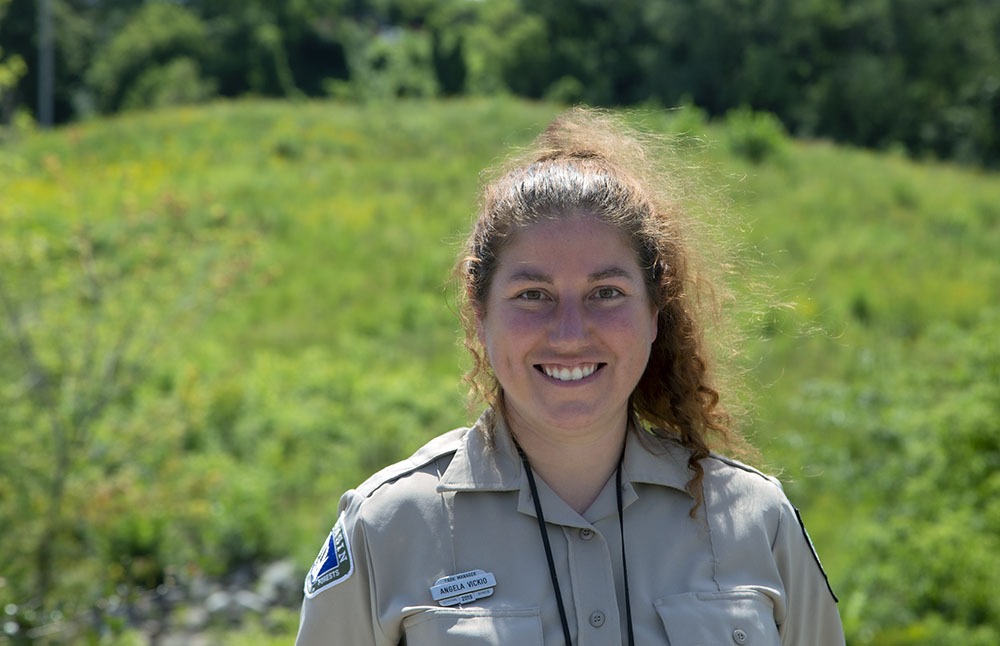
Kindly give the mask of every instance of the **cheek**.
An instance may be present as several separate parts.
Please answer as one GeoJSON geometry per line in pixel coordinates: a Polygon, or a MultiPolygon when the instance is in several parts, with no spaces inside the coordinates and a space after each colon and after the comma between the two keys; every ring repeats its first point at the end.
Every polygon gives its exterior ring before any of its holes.
{"type": "Polygon", "coordinates": [[[503,361],[509,363],[517,360],[517,355],[525,354],[531,346],[540,328],[538,317],[524,312],[506,312],[502,313],[494,311],[493,316],[488,320],[484,320],[479,327],[480,333],[480,339],[492,363],[503,361]]]}
{"type": "Polygon", "coordinates": [[[642,307],[642,311],[627,311],[609,312],[601,318],[599,325],[603,333],[605,341],[614,346],[621,357],[628,358],[630,362],[645,365],[648,359],[652,344],[655,339],[657,327],[655,317],[650,315],[647,309],[642,307]]]}
{"type": "Polygon", "coordinates": [[[618,335],[629,335],[633,341],[640,338],[645,338],[651,326],[655,329],[655,319],[650,317],[645,308],[641,311],[637,308],[620,308],[598,313],[595,319],[599,326],[606,331],[618,335]]]}

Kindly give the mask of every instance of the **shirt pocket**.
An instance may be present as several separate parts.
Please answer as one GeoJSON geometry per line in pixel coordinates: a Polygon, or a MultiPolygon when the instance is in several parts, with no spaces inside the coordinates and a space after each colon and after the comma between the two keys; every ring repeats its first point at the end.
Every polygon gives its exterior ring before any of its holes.
{"type": "Polygon", "coordinates": [[[694,592],[670,596],[655,601],[654,605],[665,627],[670,646],[780,646],[781,642],[773,613],[773,603],[769,597],[755,590],[728,590],[716,592],[694,592]]]}
{"type": "Polygon", "coordinates": [[[514,645],[539,646],[543,644],[542,627],[539,609],[479,608],[431,608],[408,617],[402,622],[406,646],[435,646],[439,645],[456,646],[502,646],[514,645]]]}

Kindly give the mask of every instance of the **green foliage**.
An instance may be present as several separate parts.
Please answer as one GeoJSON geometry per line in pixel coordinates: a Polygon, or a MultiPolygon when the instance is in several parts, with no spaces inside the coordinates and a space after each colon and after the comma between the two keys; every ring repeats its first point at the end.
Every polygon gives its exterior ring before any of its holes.
{"type": "MultiPolygon", "coordinates": [[[[50,0],[54,18],[57,121],[134,106],[200,100],[212,94],[295,97],[324,95],[353,100],[508,93],[566,103],[584,102],[604,106],[695,103],[716,118],[742,106],[773,114],[796,136],[831,138],[859,145],[990,166],[1000,165],[1000,85],[995,70],[1000,68],[1000,4],[981,0],[864,2],[833,0],[748,2],[744,0],[550,0],[534,3],[517,0],[300,0],[284,2],[220,0],[125,2],[118,0],[50,0]],[[146,69],[150,74],[135,91],[129,91],[146,69]],[[160,93],[151,88],[160,82],[170,85],[160,93]],[[194,63],[171,63],[177,57],[194,63]]],[[[31,69],[37,64],[35,0],[8,0],[9,18],[0,21],[0,39],[11,63],[19,57],[31,69]]],[[[36,75],[23,74],[2,108],[7,121],[18,107],[36,108],[36,75]]]]}
{"type": "Polygon", "coordinates": [[[991,175],[978,178],[945,166],[907,164],[895,156],[876,157],[813,143],[805,147],[788,145],[783,164],[726,164],[732,174],[746,177],[736,193],[737,207],[753,224],[749,234],[768,264],[762,267],[778,301],[787,304],[756,321],[759,339],[749,347],[758,381],[765,386],[757,404],[756,436],[771,464],[782,466],[788,494],[802,509],[838,594],[850,644],[989,643],[996,639],[997,605],[984,591],[997,586],[996,510],[992,504],[1000,455],[996,422],[999,418],[996,289],[1000,268],[989,248],[997,244],[1000,231],[991,204],[1000,198],[1000,186],[991,175]]]}
{"type": "Polygon", "coordinates": [[[786,145],[786,135],[783,125],[773,114],[752,111],[749,107],[743,107],[727,112],[725,121],[726,133],[729,148],[735,154],[757,164],[769,159],[780,158],[786,145]]]}
{"type": "Polygon", "coordinates": [[[570,105],[576,104],[582,101],[585,89],[582,83],[575,77],[567,75],[562,77],[554,82],[546,91],[545,98],[551,101],[563,104],[570,105]]]}
{"type": "Polygon", "coordinates": [[[121,107],[125,109],[157,108],[203,101],[215,94],[215,84],[211,79],[202,79],[197,61],[185,57],[178,57],[162,66],[152,67],[144,70],[123,96],[121,107]]]}
{"type": "Polygon", "coordinates": [[[842,608],[847,628],[860,644],[902,643],[953,644],[958,626],[967,626],[969,639],[999,638],[1000,604],[990,591],[1000,583],[1000,507],[994,501],[1000,481],[1000,344],[997,335],[1000,311],[986,309],[969,327],[942,320],[911,344],[888,340],[861,362],[852,381],[818,377],[800,387],[799,415],[817,432],[830,438],[824,452],[824,465],[841,480],[861,484],[844,493],[856,516],[842,556],[844,588],[849,591],[842,608]],[[869,514],[870,522],[860,522],[861,514],[869,514]]]}
{"type": "Polygon", "coordinates": [[[201,79],[198,62],[207,56],[208,31],[198,16],[180,5],[160,0],[155,0],[145,4],[131,16],[129,22],[103,47],[96,53],[87,75],[88,84],[95,93],[98,106],[103,110],[111,111],[126,107],[156,106],[202,99],[210,95],[213,89],[212,83],[201,79]]]}
{"type": "Polygon", "coordinates": [[[438,84],[434,73],[432,61],[432,44],[428,34],[415,30],[399,28],[377,31],[370,27],[352,22],[345,22],[340,29],[347,47],[347,59],[351,80],[346,95],[342,85],[328,86],[328,93],[345,98],[357,98],[365,101],[404,98],[426,98],[438,95],[438,84]]]}
{"type": "Polygon", "coordinates": [[[218,634],[216,643],[222,646],[241,646],[245,644],[253,644],[257,646],[285,646],[293,639],[298,627],[299,617],[297,610],[283,609],[275,609],[260,619],[252,619],[239,629],[218,634]]]}
{"type": "MultiPolygon", "coordinates": [[[[2,47],[0,47],[0,108],[4,105],[7,91],[16,86],[21,77],[24,76],[27,70],[23,57],[16,55],[4,57],[2,47]]],[[[10,0],[0,0],[0,22],[2,22],[3,16],[6,11],[6,7],[10,2],[10,0]]]]}
{"type": "MultiPolygon", "coordinates": [[[[150,476],[150,462],[132,462],[121,441],[137,413],[145,383],[157,377],[157,364],[166,362],[211,304],[252,275],[253,229],[224,216],[202,197],[189,202],[132,164],[103,166],[95,178],[86,156],[76,156],[50,138],[39,138],[33,154],[4,156],[3,191],[7,199],[0,208],[0,354],[0,423],[6,440],[0,447],[0,524],[18,527],[18,533],[0,535],[2,570],[21,586],[22,598],[43,609],[74,615],[118,584],[146,589],[161,582],[165,569],[163,533],[171,517],[165,504],[136,483],[150,476]]],[[[148,460],[159,460],[156,443],[142,443],[148,460]]]]}
{"type": "MultiPolygon", "coordinates": [[[[0,523],[0,607],[13,602],[24,627],[50,624],[55,611],[84,627],[116,589],[133,594],[187,572],[220,573],[290,554],[304,572],[335,516],[338,494],[438,433],[466,422],[459,377],[466,363],[444,285],[473,207],[478,171],[537,132],[560,109],[557,105],[466,99],[355,104],[239,102],[139,113],[24,137],[0,150],[0,286],[37,351],[37,370],[25,359],[6,305],[0,309],[0,523]],[[54,576],[44,596],[38,590],[40,545],[47,535],[54,576]],[[69,461],[59,504],[51,495],[59,454],[69,461]],[[114,357],[119,368],[101,378],[114,357]]],[[[804,516],[831,577],[851,644],[996,644],[1000,501],[1000,338],[995,286],[1000,283],[1000,184],[993,175],[784,138],[767,118],[747,111],[717,125],[692,106],[639,115],[658,130],[674,133],[685,162],[713,176],[736,178],[725,190],[721,232],[742,242],[735,287],[767,285],[740,296],[760,315],[745,317],[745,360],[757,394],[751,433],[804,516]],[[760,137],[782,163],[758,163],[729,149],[735,131],[745,140],[760,137]]],[[[297,623],[294,609],[254,620],[218,643],[289,643],[297,623]]],[[[99,643],[142,641],[121,624],[99,643]]]]}
{"type": "MultiPolygon", "coordinates": [[[[27,71],[23,58],[15,55],[6,59],[0,58],[0,102],[4,97],[3,93],[16,85],[18,81],[27,71]]],[[[0,57],[4,53],[0,48],[0,57]]]]}
{"type": "Polygon", "coordinates": [[[492,94],[511,91],[529,95],[538,93],[538,69],[547,52],[548,45],[546,28],[542,20],[524,11],[520,3],[510,0],[502,0],[495,2],[479,3],[475,19],[457,29],[463,46],[463,55],[466,71],[465,91],[471,94],[492,94]]]}

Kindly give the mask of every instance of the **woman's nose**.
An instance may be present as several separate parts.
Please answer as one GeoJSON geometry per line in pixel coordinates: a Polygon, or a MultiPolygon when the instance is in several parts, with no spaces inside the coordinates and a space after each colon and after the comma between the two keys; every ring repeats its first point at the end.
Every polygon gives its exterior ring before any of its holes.
{"type": "Polygon", "coordinates": [[[550,342],[559,349],[571,349],[587,343],[587,333],[586,313],[582,304],[566,300],[562,300],[554,310],[554,318],[551,325],[550,342]]]}

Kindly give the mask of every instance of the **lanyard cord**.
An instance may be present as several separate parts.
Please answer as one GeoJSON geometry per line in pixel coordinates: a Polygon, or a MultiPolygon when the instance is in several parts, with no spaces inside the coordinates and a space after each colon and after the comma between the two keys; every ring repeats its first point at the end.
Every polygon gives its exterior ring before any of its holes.
{"type": "MultiPolygon", "coordinates": [[[[545,521],[532,470],[525,453],[515,439],[515,445],[521,458],[529,484],[536,513],[536,517],[545,552],[549,570],[558,608],[566,646],[572,646],[572,642],[565,609],[558,581],[545,521]]],[[[616,495],[622,542],[622,558],[623,580],[625,592],[626,615],[628,624],[628,646],[634,646],[634,641],[625,550],[623,509],[621,483],[621,474],[624,451],[624,446],[616,471],[616,495]]]]}
{"type": "Polygon", "coordinates": [[[621,477],[622,463],[624,456],[624,449],[616,473],[616,482],[617,504],[620,523],[622,554],[622,565],[626,612],[628,635],[628,646],[634,646],[634,640],[632,619],[626,558],[623,511],[622,492],[621,477]]]}
{"type": "Polygon", "coordinates": [[[545,522],[532,471],[526,455],[519,445],[517,445],[518,451],[522,460],[528,480],[536,513],[536,517],[541,535],[548,564],[551,579],[560,615],[560,618],[566,646],[572,646],[568,623],[552,555],[550,543],[545,526],[545,522]]]}

